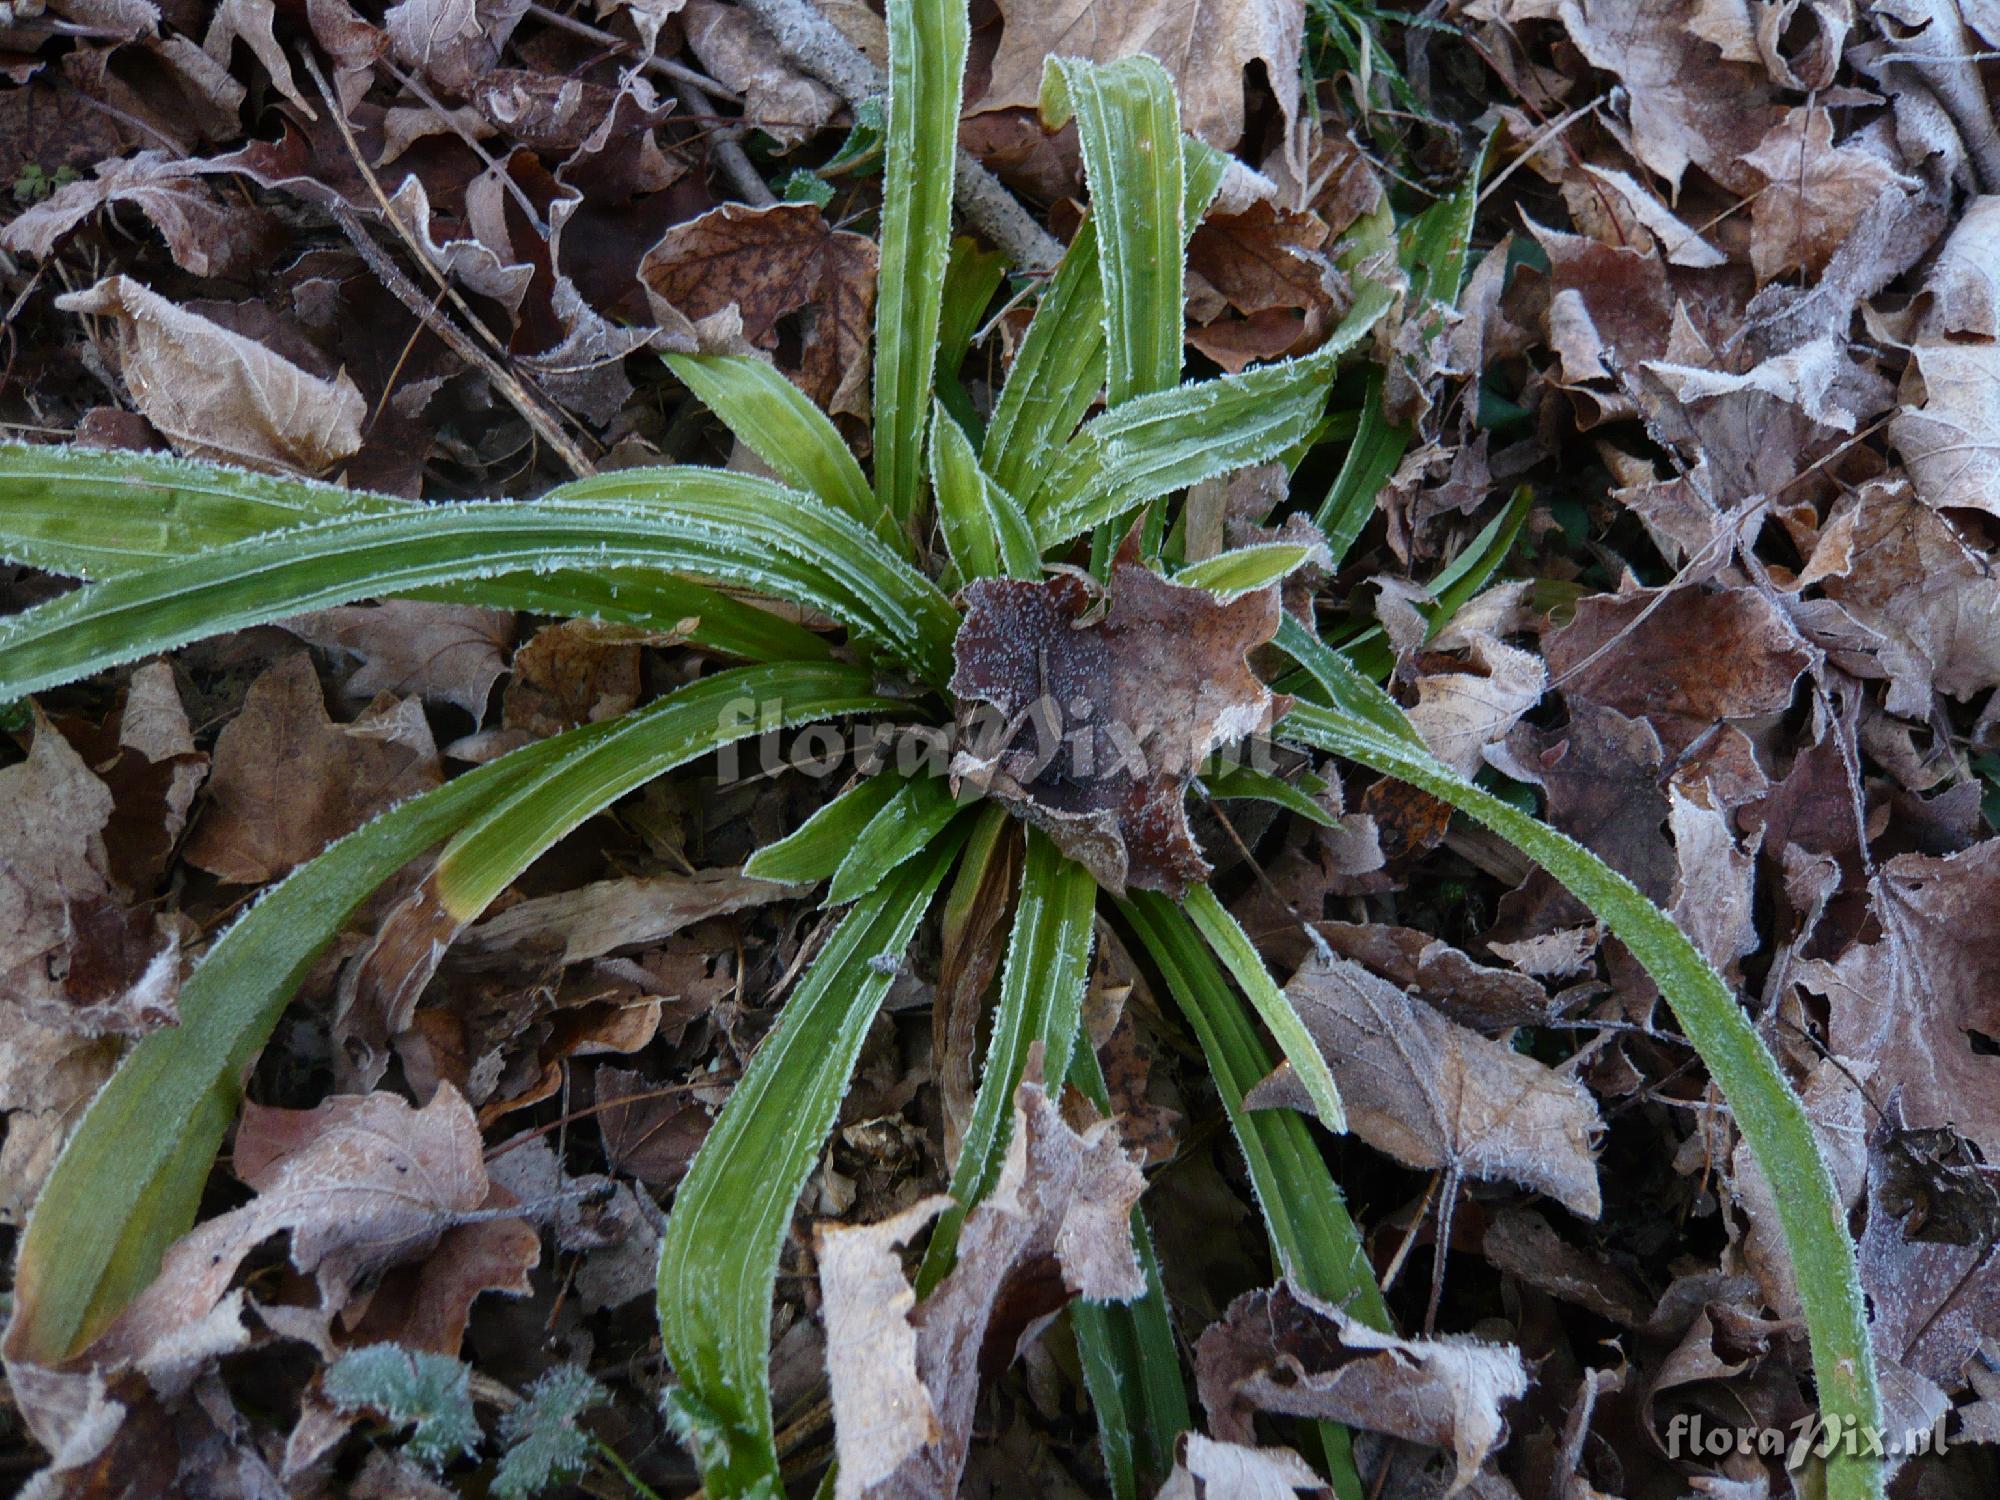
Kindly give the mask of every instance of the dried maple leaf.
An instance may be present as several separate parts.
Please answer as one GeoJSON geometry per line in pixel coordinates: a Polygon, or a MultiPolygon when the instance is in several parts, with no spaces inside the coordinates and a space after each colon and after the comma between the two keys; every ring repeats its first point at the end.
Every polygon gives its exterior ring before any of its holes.
{"type": "Polygon", "coordinates": [[[899,1249],[951,1201],[942,1195],[927,1198],[880,1224],[849,1227],[821,1224],[814,1234],[825,1306],[828,1361],[839,1468],[836,1496],[889,1500],[955,1494],[965,1465],[985,1351],[1010,1359],[1023,1332],[1076,1296],[1123,1302],[1144,1293],[1145,1280],[1131,1248],[1130,1213],[1145,1184],[1110,1120],[1096,1120],[1074,1131],[1038,1082],[1028,1082],[1017,1091],[1012,1138],[998,1185],[965,1219],[954,1270],[919,1307],[903,1275],[899,1249]]]}
{"type": "Polygon", "coordinates": [[[1529,1379],[1518,1348],[1460,1336],[1408,1340],[1369,1328],[1288,1283],[1238,1297],[1221,1320],[1202,1333],[1196,1347],[1197,1386],[1212,1429],[1220,1438],[1245,1444],[1255,1442],[1253,1414],[1259,1411],[1331,1421],[1454,1452],[1457,1474],[1446,1495],[1466,1488],[1505,1435],[1502,1405],[1526,1394],[1529,1379]]]}
{"type": "Polygon", "coordinates": [[[2000,840],[1990,840],[1954,856],[1899,855],[1882,866],[1873,883],[1873,911],[1880,937],[1851,947],[1835,961],[1815,960],[1801,966],[1800,982],[1828,999],[1828,1041],[1834,1054],[1872,1065],[1870,1092],[1880,1099],[1899,1092],[1905,1118],[1912,1127],[1954,1126],[1990,1156],[2000,1155],[2000,1059],[1993,1056],[1992,1042],[2000,1039],[2000,1001],[1990,980],[2000,965],[2000,840]]]}
{"type": "Polygon", "coordinates": [[[1890,440],[1903,456],[1920,497],[1933,508],[1969,508],[2000,516],[2000,343],[1922,343],[1912,349],[1912,372],[1905,384],[1918,398],[1904,405],[1890,424],[1890,440]]]}
{"type": "Polygon", "coordinates": [[[271,667],[250,687],[242,711],[218,736],[208,807],[186,849],[187,860],[231,883],[256,884],[280,877],[394,802],[439,784],[438,754],[416,700],[379,700],[353,724],[331,722],[309,657],[302,652],[271,667]]]}
{"type": "Polygon", "coordinates": [[[1132,886],[1178,895],[1210,873],[1188,827],[1184,796],[1197,768],[1216,749],[1268,728],[1283,707],[1248,666],[1246,654],[1272,638],[1279,624],[1280,602],[1276,585],[1222,603],[1205,590],[1174,584],[1139,564],[1130,540],[1113,567],[1107,609],[1085,577],[1065,571],[1039,582],[981,578],[967,588],[952,683],[967,744],[954,759],[951,772],[999,798],[1039,826],[1113,892],[1132,886]]]}
{"type": "Polygon", "coordinates": [[[593,1074],[593,1102],[607,1162],[612,1171],[630,1175],[656,1188],[672,1188],[685,1176],[694,1155],[704,1139],[713,1120],[712,1112],[683,1088],[665,1088],[639,1072],[601,1064],[593,1074]]]}
{"type": "Polygon", "coordinates": [[[1856,144],[1834,146],[1832,115],[1821,105],[1790,109],[1742,161],[1765,176],[1768,184],[1751,200],[1751,260],[1760,284],[1795,270],[1816,276],[1879,197],[1892,192],[1915,195],[1920,185],[1872,151],[1856,144]]]}
{"type": "Polygon", "coordinates": [[[353,455],[361,446],[366,407],[361,394],[344,372],[324,381],[259,343],[175,304],[128,277],[118,275],[57,299],[59,309],[113,318],[119,334],[123,379],[141,413],[182,452],[263,468],[316,474],[353,455]]]}
{"type": "MultiPolygon", "coordinates": [[[[1595,1218],[1602,1207],[1591,1143],[1602,1127],[1595,1105],[1582,1086],[1532,1058],[1453,1022],[1350,960],[1313,958],[1285,991],[1332,1069],[1355,1134],[1409,1167],[1520,1183],[1550,1195],[1581,1216],[1595,1218]]],[[[1311,1107],[1288,1065],[1283,1065],[1245,1098],[1247,1107],[1311,1107]]]]}
{"type": "Polygon", "coordinates": [[[1324,252],[1329,236],[1328,226],[1317,214],[1299,213],[1260,200],[1238,214],[1210,214],[1193,234],[1187,255],[1190,277],[1239,316],[1223,316],[1217,307],[1188,328],[1188,342],[1233,374],[1250,363],[1304,353],[1321,343],[1348,295],[1344,279],[1324,252]]]}
{"type": "Polygon", "coordinates": [[[869,352],[878,254],[875,244],[863,236],[830,228],[815,205],[783,204],[765,208],[726,204],[670,230],[641,260],[638,276],[651,295],[695,323],[734,306],[740,313],[743,336],[757,347],[775,351],[779,342],[778,320],[810,306],[815,316],[802,341],[801,369],[792,378],[829,413],[866,417],[869,410],[869,352]]]}
{"type": "Polygon", "coordinates": [[[1579,601],[1574,619],[1544,641],[1549,670],[1572,700],[1586,700],[1650,722],[1669,755],[1677,755],[1718,723],[1780,712],[1790,703],[1794,684],[1812,660],[1797,632],[1761,592],[1749,586],[1731,589],[1674,588],[1592,596],[1579,601]]]}
{"type": "Polygon", "coordinates": [[[511,611],[415,600],[391,600],[368,606],[343,606],[298,616],[283,622],[284,628],[319,647],[352,656],[361,664],[344,685],[345,697],[364,704],[381,693],[455,704],[477,721],[483,718],[491,685],[507,667],[504,653],[514,639],[515,617],[511,611]]]}
{"type": "Polygon", "coordinates": [[[1289,136],[1298,116],[1305,7],[1301,0],[1155,0],[1140,5],[1125,0],[1067,0],[1029,5],[1020,0],[999,0],[1005,23],[987,91],[970,112],[1037,107],[1045,62],[1050,55],[1071,55],[1105,63],[1144,52],[1159,61],[1174,80],[1186,129],[1221,150],[1235,148],[1244,130],[1244,72],[1254,62],[1261,63],[1289,136]]]}
{"type": "Polygon", "coordinates": [[[2000,637],[1991,624],[2000,611],[2000,585],[1985,554],[1971,546],[1949,521],[1918,500],[1906,482],[1880,479],[1843,498],[1823,528],[1806,575],[1820,582],[1823,592],[1880,639],[1872,653],[1887,682],[1886,711],[1918,721],[1929,718],[1936,692],[1963,700],[2000,683],[2000,637]]]}
{"type": "Polygon", "coordinates": [[[1557,14],[1588,63],[1620,78],[1627,91],[1631,150],[1678,193],[1687,166],[1696,165],[1725,186],[1746,195],[1762,185],[1755,170],[1742,165],[1742,156],[1763,138],[1777,116],[1766,71],[1751,60],[1732,61],[1693,28],[1697,5],[1690,0],[1515,0],[1501,9],[1510,21],[1557,14]]]}
{"type": "Polygon", "coordinates": [[[1416,681],[1418,700],[1408,714],[1434,755],[1468,778],[1486,766],[1486,747],[1501,742],[1542,695],[1548,677],[1542,662],[1531,653],[1505,644],[1485,633],[1473,633],[1467,642],[1473,670],[1422,671],[1416,681]]]}

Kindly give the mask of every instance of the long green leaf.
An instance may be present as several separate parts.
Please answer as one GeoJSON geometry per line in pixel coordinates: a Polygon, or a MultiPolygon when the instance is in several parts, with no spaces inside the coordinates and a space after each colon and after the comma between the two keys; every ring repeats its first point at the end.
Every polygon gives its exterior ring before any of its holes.
{"type": "Polygon", "coordinates": [[[1098,415],[1083,429],[1029,513],[1043,548],[1054,546],[1101,522],[1129,513],[1153,499],[1207,478],[1268,459],[1300,441],[1318,423],[1337,360],[1361,339],[1390,306],[1390,291],[1378,283],[1364,282],[1346,318],[1321,348],[1302,358],[1138,398],[1098,415]]]}
{"type": "Polygon", "coordinates": [[[1189,889],[1184,910],[1215,956],[1220,959],[1263,1022],[1304,1087],[1322,1124],[1337,1134],[1346,1130],[1346,1117],[1328,1064],[1283,990],[1274,982],[1254,944],[1205,883],[1189,889]]]}
{"type": "Polygon", "coordinates": [[[795,384],[767,362],[746,356],[668,354],[665,361],[679,377],[755,454],[788,484],[814,495],[859,522],[900,555],[907,547],[907,540],[869,486],[864,473],[834,424],[795,384]]]}
{"type": "Polygon", "coordinates": [[[939,522],[960,578],[968,582],[978,577],[1005,576],[1032,578],[1040,576],[1040,558],[1030,526],[1014,501],[986,474],[964,431],[939,405],[932,421],[931,465],[939,522]]]}
{"type": "MultiPolygon", "coordinates": [[[[1864,1303],[1843,1210],[1803,1107],[1730,989],[1678,927],[1631,883],[1579,844],[1453,772],[1423,750],[1359,717],[1300,702],[1276,728],[1286,738],[1347,758],[1411,784],[1475,819],[1538,863],[1590,909],[1647,969],[1707,1067],[1766,1177],[1775,1187],[1779,1220],[1793,1261],[1818,1384],[1821,1416],[1828,1430],[1879,1431],[1881,1412],[1864,1303]]],[[[1838,1454],[1829,1463],[1827,1492],[1831,1500],[1873,1500],[1881,1494],[1881,1462],[1838,1454]]]]}
{"type": "Polygon", "coordinates": [[[73,593],[9,619],[0,628],[0,702],[208,636],[313,609],[480,573],[601,564],[668,568],[745,585],[824,610],[886,645],[922,678],[941,683],[950,675],[957,614],[936,588],[845,517],[772,483],[714,470],[665,470],[628,476],[624,504],[579,499],[454,505],[416,514],[340,519],[255,538],[73,593]]]}
{"type": "MultiPolygon", "coordinates": [[[[1077,1302],[1069,1309],[1083,1372],[1099,1426],[1100,1440],[1114,1500],[1135,1500],[1154,1491],[1172,1469],[1178,1435],[1193,1424],[1154,1243],[1140,1205],[1130,1213],[1134,1248],[1146,1280],[1145,1295],[1129,1303],[1077,1302]]],[[[1073,1050],[1069,1079],[1104,1115],[1110,1113],[1109,1093],[1094,1049],[1085,1044],[1073,1050]]]]}
{"type": "Polygon", "coordinates": [[[570,732],[517,751],[398,806],[340,841],[277,885],[218,939],[179,993],[179,1024],[144,1037],[91,1104],[38,1198],[20,1246],[8,1343],[9,1357],[52,1366],[76,1354],[154,1276],[165,1248],[191,1226],[217,1150],[240,1105],[240,1080],[320,955],[360,905],[397,870],[488,808],[611,731],[608,723],[570,732]]]}
{"type": "Polygon", "coordinates": [[[1171,79],[1155,59],[1141,55],[1106,64],[1053,56],[1045,63],[1040,104],[1045,127],[1053,129],[1076,120],[1098,238],[1107,350],[1107,405],[1115,407],[1136,396],[1170,389],[1177,384],[1182,364],[1184,177],[1178,106],[1171,79]]]}
{"type": "Polygon", "coordinates": [[[923,433],[930,411],[941,320],[942,291],[950,252],[950,215],[956,162],[957,132],[969,31],[963,0],[890,0],[886,8],[890,55],[874,379],[875,458],[878,495],[899,525],[908,528],[920,500],[923,433]]]}
{"type": "MultiPolygon", "coordinates": [[[[64,447],[0,444],[0,558],[95,582],[131,574],[241,540],[339,516],[428,514],[428,507],[395,497],[164,456],[64,447]]],[[[661,630],[695,620],[687,638],[699,645],[755,660],[824,659],[831,650],[818,636],[764,609],[655,569],[544,570],[540,568],[409,591],[407,597],[591,618],[661,630]]]]}
{"type": "Polygon", "coordinates": [[[1196,1034],[1245,1160],[1281,1269],[1318,1296],[1338,1304],[1369,1325],[1387,1330],[1389,1317],[1357,1231],[1303,1118],[1290,1110],[1245,1110],[1242,1097],[1269,1073],[1276,1062],[1190,919],[1167,899],[1152,893],[1133,893],[1120,907],[1196,1034]]]}
{"type": "Polygon", "coordinates": [[[756,851],[742,868],[745,876],[785,883],[804,883],[831,877],[846,858],[859,834],[898,790],[905,778],[886,770],[862,780],[819,808],[793,833],[756,851]]]}
{"type": "Polygon", "coordinates": [[[916,1282],[917,1296],[926,1296],[951,1268],[964,1217],[997,1183],[1008,1145],[1015,1095],[1034,1044],[1042,1044],[1047,1079],[1065,1077],[1080,1019],[1094,931],[1095,882],[1083,867],[1062,854],[1046,836],[1030,827],[1019,895],[1002,974],[1000,997],[978,1093],[949,1189],[955,1202],[936,1223],[916,1282]]]}
{"type": "Polygon", "coordinates": [[[921,775],[904,779],[890,799],[859,832],[830,880],[826,898],[827,905],[844,905],[874,889],[886,875],[922,850],[960,811],[947,780],[941,776],[921,775]]]}
{"type": "Polygon", "coordinates": [[[823,949],[733,1091],[678,1191],[664,1234],[657,1287],[664,1349],[678,1384],[666,1394],[666,1412],[701,1466],[708,1495],[715,1498],[780,1494],[767,1371],[772,1298],[781,1246],[794,1206],[834,1119],[867,1031],[919,923],[963,836],[957,830],[905,864],[852,908],[823,949]]]}

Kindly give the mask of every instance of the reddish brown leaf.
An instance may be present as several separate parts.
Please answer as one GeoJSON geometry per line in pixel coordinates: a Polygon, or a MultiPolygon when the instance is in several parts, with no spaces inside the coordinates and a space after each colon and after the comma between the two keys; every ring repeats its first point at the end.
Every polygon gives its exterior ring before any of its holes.
{"type": "Polygon", "coordinates": [[[966,589],[966,619],[957,636],[954,689],[967,744],[953,761],[953,774],[1004,800],[1089,868],[1108,889],[1122,892],[1128,885],[1178,894],[1210,871],[1188,828],[1184,797],[1195,770],[1212,751],[1268,727],[1282,707],[1246,663],[1246,654],[1275,635],[1281,606],[1275,585],[1222,604],[1204,590],[1172,584],[1138,563],[1129,545],[1113,567],[1108,608],[1093,618],[1101,602],[1086,578],[1067,572],[1039,582],[982,578],[966,589]]]}
{"type": "Polygon", "coordinates": [[[813,316],[802,338],[798,368],[787,373],[829,413],[866,417],[869,409],[868,354],[874,303],[877,248],[863,236],[830,228],[814,205],[784,204],[762,209],[727,204],[670,230],[642,260],[638,274],[651,295],[688,320],[697,322],[733,307],[740,313],[743,336],[760,349],[780,350],[780,320],[809,307],[813,316]]]}
{"type": "Polygon", "coordinates": [[[440,783],[436,750],[417,702],[380,700],[351,725],[330,721],[310,659],[302,652],[273,666],[252,686],[241,713],[223,731],[217,743],[209,804],[186,848],[189,861],[231,883],[259,884],[281,876],[389,805],[440,783]]]}

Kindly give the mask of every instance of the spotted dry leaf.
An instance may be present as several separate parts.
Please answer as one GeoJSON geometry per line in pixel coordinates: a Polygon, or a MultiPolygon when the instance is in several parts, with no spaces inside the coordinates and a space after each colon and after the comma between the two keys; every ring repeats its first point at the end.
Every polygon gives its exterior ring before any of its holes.
{"type": "Polygon", "coordinates": [[[1038,825],[1114,893],[1133,886],[1178,895],[1210,872],[1188,826],[1184,798],[1196,769],[1213,751],[1269,727],[1284,706],[1251,671],[1246,654],[1274,637],[1281,613],[1275,585],[1223,603],[1204,590],[1174,584],[1141,565],[1130,540],[1113,567],[1107,601],[1082,574],[1064,572],[1041,581],[981,578],[967,588],[953,681],[965,744],[951,770],[1038,825]]]}
{"type": "MultiPolygon", "coordinates": [[[[1595,1104],[1580,1084],[1506,1045],[1459,1025],[1352,961],[1314,958],[1295,976],[1286,993],[1331,1067],[1354,1132],[1371,1145],[1412,1168],[1460,1173],[1481,1179],[1514,1181],[1548,1194],[1579,1215],[1594,1219],[1602,1208],[1592,1144],[1602,1127],[1595,1104]]],[[[1311,1107],[1295,1074],[1284,1064],[1245,1098],[1247,1107],[1311,1107]]]]}
{"type": "Polygon", "coordinates": [[[878,254],[873,240],[829,226],[814,205],[786,203],[760,209],[732,202],[672,228],[644,256],[637,274],[651,296],[694,324],[734,306],[740,313],[743,336],[758,349],[777,350],[780,319],[810,306],[815,314],[802,340],[801,368],[787,372],[814,401],[832,414],[869,415],[868,361],[878,254]]]}

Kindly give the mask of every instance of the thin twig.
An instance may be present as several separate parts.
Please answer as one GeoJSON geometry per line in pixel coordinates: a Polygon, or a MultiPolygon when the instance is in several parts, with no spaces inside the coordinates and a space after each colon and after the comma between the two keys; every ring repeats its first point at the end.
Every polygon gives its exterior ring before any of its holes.
{"type": "MultiPolygon", "coordinates": [[[[777,198],[749,158],[741,143],[745,128],[739,124],[721,126],[707,135],[710,158],[719,167],[738,193],[753,206],[764,207],[777,203],[777,198]]],[[[675,90],[684,105],[692,106],[694,112],[713,116],[717,110],[713,99],[698,85],[683,80],[676,83],[675,90]]]]}
{"type": "MultiPolygon", "coordinates": [[[[808,0],[743,0],[743,8],[756,17],[791,61],[841,94],[852,107],[883,95],[887,83],[880,71],[808,0]]],[[[1005,253],[1018,271],[1037,275],[1051,273],[1063,256],[1063,246],[1036,222],[1009,190],[970,153],[961,149],[957,154],[954,195],[958,208],[974,226],[1005,253]]]]}
{"type": "MultiPolygon", "coordinates": [[[[480,369],[576,477],[594,475],[596,467],[517,377],[448,318],[442,315],[373,239],[357,212],[336,199],[331,209],[335,221],[388,290],[418,319],[433,330],[460,358],[480,369]]],[[[332,116],[346,147],[385,217],[442,292],[489,341],[492,336],[450,284],[442,269],[433,264],[396,212],[362,153],[325,77],[310,54],[301,58],[332,116]]]]}
{"type": "MultiPolygon", "coordinates": [[[[539,3],[530,3],[528,13],[547,24],[616,53],[634,52],[638,49],[628,40],[539,3]]],[[[656,55],[649,55],[640,62],[641,67],[673,82],[689,84],[707,94],[740,105],[743,101],[725,86],[707,75],[656,55]]]]}

